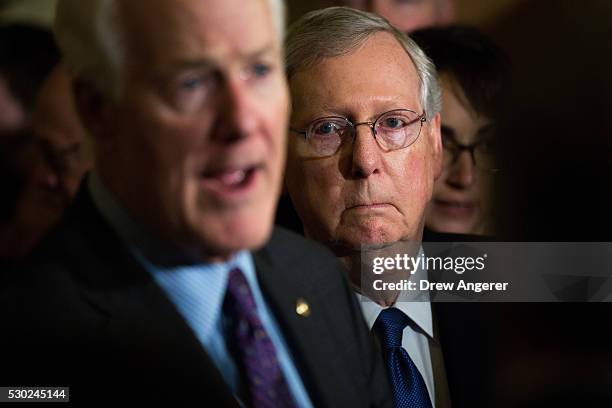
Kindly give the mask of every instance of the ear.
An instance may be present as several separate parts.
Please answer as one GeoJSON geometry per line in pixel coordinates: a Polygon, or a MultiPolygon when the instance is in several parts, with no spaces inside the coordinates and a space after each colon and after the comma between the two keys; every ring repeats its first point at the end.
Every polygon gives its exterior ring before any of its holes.
{"type": "Polygon", "coordinates": [[[74,79],[72,85],[75,103],[77,111],[83,125],[96,142],[100,142],[104,135],[109,133],[106,128],[109,124],[110,111],[112,107],[112,103],[108,97],[100,92],[96,86],[85,80],[81,79],[74,79]]]}
{"type": "Polygon", "coordinates": [[[432,149],[432,162],[434,178],[436,180],[440,177],[442,170],[442,159],[443,151],[441,137],[441,117],[440,113],[437,113],[432,120],[429,121],[431,149],[432,149]]]}

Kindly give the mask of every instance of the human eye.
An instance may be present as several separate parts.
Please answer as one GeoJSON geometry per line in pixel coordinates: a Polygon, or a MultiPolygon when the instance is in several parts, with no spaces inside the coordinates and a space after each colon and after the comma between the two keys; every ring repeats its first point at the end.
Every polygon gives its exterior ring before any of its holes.
{"type": "Polygon", "coordinates": [[[343,119],[339,118],[324,118],[315,122],[311,125],[308,137],[309,144],[314,153],[319,156],[326,156],[334,154],[342,143],[342,135],[347,125],[343,119]]]}
{"type": "Polygon", "coordinates": [[[250,63],[244,68],[242,78],[248,81],[259,81],[267,79],[275,70],[276,66],[273,62],[269,61],[262,60],[258,60],[250,63]]]}
{"type": "Polygon", "coordinates": [[[384,132],[388,132],[392,133],[399,130],[406,130],[410,129],[410,126],[418,120],[418,116],[415,113],[411,116],[409,112],[397,111],[392,111],[382,116],[378,121],[377,127],[384,132]]]}
{"type": "Polygon", "coordinates": [[[340,133],[343,127],[338,121],[330,120],[326,120],[315,123],[312,128],[312,132],[313,136],[329,136],[336,135],[340,133]]]}
{"type": "Polygon", "coordinates": [[[170,103],[177,110],[183,112],[191,112],[200,108],[207,100],[215,85],[215,79],[214,75],[204,72],[189,72],[178,75],[174,81],[171,81],[172,85],[167,93],[170,103]]]}
{"type": "Polygon", "coordinates": [[[271,64],[267,64],[262,62],[257,62],[252,65],[251,69],[254,77],[258,77],[259,78],[267,76],[272,70],[271,64]]]}
{"type": "Polygon", "coordinates": [[[496,144],[493,140],[487,139],[489,140],[484,140],[480,141],[477,145],[477,149],[483,153],[486,154],[495,154],[493,153],[497,150],[496,148],[496,144]]]}
{"type": "Polygon", "coordinates": [[[201,86],[203,82],[201,77],[190,77],[188,78],[182,79],[179,84],[179,87],[183,90],[188,91],[192,91],[196,89],[201,86]]]}
{"type": "Polygon", "coordinates": [[[385,128],[388,129],[399,129],[403,127],[407,124],[405,120],[401,117],[397,116],[390,116],[384,118],[381,125],[385,128]]]}

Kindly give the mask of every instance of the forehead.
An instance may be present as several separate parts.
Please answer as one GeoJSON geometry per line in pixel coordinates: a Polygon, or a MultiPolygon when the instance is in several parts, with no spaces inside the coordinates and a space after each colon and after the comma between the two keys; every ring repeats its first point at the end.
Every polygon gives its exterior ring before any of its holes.
{"type": "Polygon", "coordinates": [[[454,119],[466,122],[473,122],[476,124],[487,124],[492,121],[488,118],[475,110],[465,94],[461,86],[451,74],[443,73],[439,77],[439,82],[443,91],[442,94],[443,103],[442,116],[443,119],[454,119]]]}
{"type": "Polygon", "coordinates": [[[376,33],[356,50],[348,54],[324,59],[315,63],[312,67],[295,73],[290,82],[295,111],[295,115],[300,116],[327,110],[348,111],[379,109],[408,108],[421,110],[419,99],[419,79],[414,64],[401,44],[390,33],[376,33]]]}
{"type": "Polygon", "coordinates": [[[250,53],[255,48],[263,46],[276,39],[271,11],[267,0],[251,0],[246,2],[239,0],[149,0],[146,3],[132,0],[121,3],[120,15],[131,57],[139,57],[150,63],[165,63],[178,58],[226,58],[250,53]]]}

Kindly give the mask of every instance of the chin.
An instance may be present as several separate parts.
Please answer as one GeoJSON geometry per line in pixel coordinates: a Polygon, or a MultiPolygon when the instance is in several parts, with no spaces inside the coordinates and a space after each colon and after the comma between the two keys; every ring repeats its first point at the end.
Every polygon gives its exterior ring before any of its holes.
{"type": "Polygon", "coordinates": [[[256,250],[264,246],[270,238],[273,227],[272,221],[264,225],[254,226],[252,225],[238,232],[233,243],[238,250],[244,249],[249,250],[256,250]]]}
{"type": "Polygon", "coordinates": [[[205,256],[214,260],[229,260],[233,255],[242,250],[254,251],[264,246],[270,237],[272,229],[272,225],[268,226],[255,227],[252,225],[237,230],[233,228],[221,230],[218,235],[211,236],[210,231],[197,237],[204,248],[205,256]]]}
{"type": "Polygon", "coordinates": [[[368,225],[357,228],[353,228],[340,236],[339,240],[344,246],[353,250],[361,250],[365,247],[370,248],[384,247],[394,243],[400,239],[400,236],[390,229],[383,226],[375,226],[368,225]]]}
{"type": "Polygon", "coordinates": [[[270,215],[260,212],[249,217],[244,217],[240,220],[237,220],[230,225],[227,230],[231,238],[236,241],[241,243],[240,246],[246,249],[252,249],[262,246],[269,239],[273,226],[273,218],[271,212],[270,215]]]}
{"type": "Polygon", "coordinates": [[[273,212],[267,209],[265,210],[261,209],[258,211],[250,210],[218,217],[213,219],[206,217],[198,222],[194,232],[195,238],[201,245],[205,247],[205,251],[212,257],[221,257],[227,259],[237,252],[243,250],[255,250],[260,248],[266,244],[269,239],[272,232],[273,224],[273,212]]]}
{"type": "Polygon", "coordinates": [[[461,234],[472,234],[474,229],[472,223],[466,223],[451,222],[447,223],[435,224],[427,227],[434,231],[446,233],[461,234]]]}

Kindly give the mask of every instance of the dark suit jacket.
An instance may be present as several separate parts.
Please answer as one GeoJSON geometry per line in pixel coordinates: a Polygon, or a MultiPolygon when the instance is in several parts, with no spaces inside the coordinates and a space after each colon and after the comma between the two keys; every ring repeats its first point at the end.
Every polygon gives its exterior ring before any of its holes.
{"type": "MultiPolygon", "coordinates": [[[[493,384],[493,367],[490,359],[491,351],[495,346],[488,327],[490,315],[488,306],[476,303],[432,302],[432,309],[434,324],[434,340],[430,340],[430,346],[436,391],[436,408],[452,407],[457,408],[484,408],[489,406],[493,384]]],[[[425,229],[423,235],[423,247],[428,256],[447,256],[451,254],[454,243],[491,241],[490,237],[459,234],[440,233],[425,229]]],[[[428,271],[430,280],[437,281],[441,278],[436,271],[428,271]]]]}
{"type": "MultiPolygon", "coordinates": [[[[106,404],[111,401],[154,402],[173,405],[232,406],[237,405],[221,376],[187,324],[149,274],[136,261],[99,214],[87,192],[83,188],[65,218],[25,264],[13,273],[0,295],[0,319],[2,323],[0,385],[70,386],[71,401],[106,404]]],[[[254,255],[257,274],[264,295],[278,321],[308,393],[316,407],[391,406],[390,393],[380,355],[369,335],[356,300],[333,256],[320,246],[277,228],[268,244],[254,255]],[[306,317],[296,314],[296,301],[303,298],[310,306],[310,315],[306,317]]]]}
{"type": "MultiPolygon", "coordinates": [[[[607,303],[544,303],[432,302],[437,337],[444,356],[444,365],[454,408],[486,408],[577,407],[612,407],[612,327],[610,323],[610,309],[607,303]]],[[[492,241],[491,237],[433,233],[427,230],[423,240],[426,251],[428,243],[436,243],[434,250],[444,248],[443,242],[492,241]]],[[[452,252],[453,248],[450,244],[447,249],[452,252]]]]}

